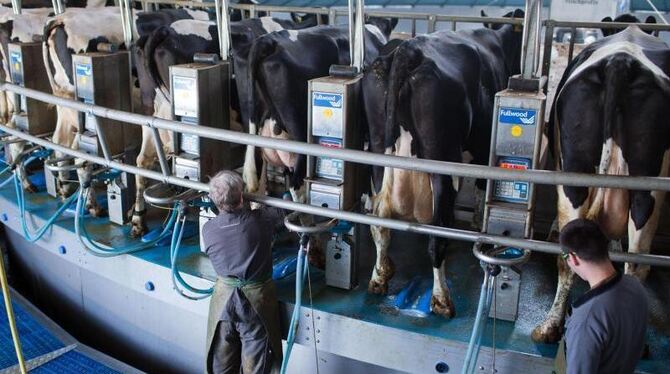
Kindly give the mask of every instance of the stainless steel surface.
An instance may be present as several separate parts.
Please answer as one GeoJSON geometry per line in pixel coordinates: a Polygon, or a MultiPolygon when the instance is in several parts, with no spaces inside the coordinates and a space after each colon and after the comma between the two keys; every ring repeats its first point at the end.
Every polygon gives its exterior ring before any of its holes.
{"type": "Polygon", "coordinates": [[[228,14],[229,14],[228,7],[228,0],[215,0],[215,10],[217,30],[219,38],[219,46],[220,50],[219,53],[223,61],[227,61],[230,54],[230,46],[232,45],[230,35],[230,28],[228,14]]]}
{"type": "Polygon", "coordinates": [[[332,228],[337,224],[337,220],[333,219],[323,222],[314,224],[310,226],[304,226],[297,222],[300,216],[299,212],[294,212],[284,217],[284,225],[291,231],[300,233],[311,234],[323,233],[328,231],[332,228]]]}
{"type": "Polygon", "coordinates": [[[495,284],[495,308],[492,303],[489,313],[489,317],[513,322],[517,320],[520,295],[522,274],[515,266],[510,267],[501,267],[501,273],[497,276],[495,284]]]}
{"type": "MultiPolygon", "coordinates": [[[[11,81],[19,85],[51,94],[51,89],[43,60],[42,43],[35,42],[23,43],[12,42],[7,45],[7,59],[11,81]]],[[[54,131],[56,123],[56,112],[54,106],[20,95],[14,95],[16,108],[13,117],[16,127],[33,135],[50,133],[54,131]]]]}
{"type": "Polygon", "coordinates": [[[11,0],[11,4],[13,12],[13,13],[18,15],[22,13],[22,7],[21,0],[11,0]]]}
{"type": "Polygon", "coordinates": [[[508,247],[494,247],[489,250],[483,249],[491,247],[477,244],[473,246],[473,253],[477,259],[487,264],[492,265],[504,266],[508,267],[522,264],[530,259],[531,251],[522,249],[520,250],[523,252],[521,256],[514,258],[504,258],[496,257],[496,255],[505,251],[508,247]]]}
{"type": "Polygon", "coordinates": [[[154,127],[150,125],[150,128],[154,145],[158,158],[162,174],[166,176],[170,175],[170,168],[166,157],[161,139],[158,130],[154,127]]]}
{"type": "MultiPolygon", "coordinates": [[[[461,369],[467,348],[467,344],[400,330],[347,317],[323,312],[302,306],[295,343],[308,347],[314,347],[312,324],[312,317],[314,317],[316,333],[316,346],[318,350],[323,351],[385,367],[410,373],[434,373],[437,362],[444,362],[449,366],[449,372],[459,373],[461,369]]],[[[496,350],[496,367],[499,373],[550,373],[553,368],[553,359],[532,356],[510,351],[496,350]]],[[[491,372],[492,348],[482,347],[477,362],[483,368],[481,372],[491,372]]],[[[293,307],[287,307],[288,311],[292,312],[293,307]]]]}
{"type": "Polygon", "coordinates": [[[524,25],[522,41],[521,62],[521,77],[525,79],[536,78],[536,70],[539,59],[539,52],[541,32],[541,18],[542,2],[539,0],[526,0],[524,25]]]}

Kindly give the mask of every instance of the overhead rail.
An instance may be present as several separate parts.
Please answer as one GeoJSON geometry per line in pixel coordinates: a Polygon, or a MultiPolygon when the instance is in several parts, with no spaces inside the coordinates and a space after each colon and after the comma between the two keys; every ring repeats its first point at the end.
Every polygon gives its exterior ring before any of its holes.
{"type": "MultiPolygon", "coordinates": [[[[274,139],[227,130],[182,125],[178,122],[114,110],[66,99],[4,82],[0,89],[28,96],[34,99],[107,118],[152,128],[191,134],[212,139],[276,149],[310,155],[330,156],[348,161],[380,166],[409,169],[431,173],[457,175],[467,177],[527,181],[535,183],[583,186],[591,185],[615,188],[670,191],[670,178],[610,176],[541,171],[529,171],[521,172],[497,168],[375,154],[362,151],[341,149],[335,150],[320,146],[293,141],[274,139]]],[[[559,244],[535,240],[526,240],[459,229],[422,224],[302,204],[265,196],[246,194],[245,199],[280,208],[368,225],[380,226],[396,230],[436,236],[450,239],[521,248],[551,254],[561,254],[559,244]]],[[[209,191],[207,184],[177,177],[167,174],[130,165],[68,148],[38,137],[29,135],[0,124],[0,130],[34,144],[83,160],[166,183],[201,191],[209,191]]],[[[670,266],[670,257],[644,254],[612,252],[610,256],[614,261],[656,266],[670,266]]]]}

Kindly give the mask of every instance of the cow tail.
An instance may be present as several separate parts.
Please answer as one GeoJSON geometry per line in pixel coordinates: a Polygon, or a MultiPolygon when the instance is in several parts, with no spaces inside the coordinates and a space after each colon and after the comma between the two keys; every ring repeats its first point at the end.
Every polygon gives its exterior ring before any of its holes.
{"type": "Polygon", "coordinates": [[[249,69],[250,99],[248,102],[249,107],[248,111],[250,118],[257,126],[261,126],[260,121],[260,113],[256,113],[254,109],[256,100],[260,98],[269,109],[274,110],[272,107],[272,100],[266,100],[264,96],[267,91],[267,87],[263,78],[260,73],[260,68],[262,61],[276,51],[277,43],[275,40],[269,37],[259,37],[253,44],[250,50],[248,59],[249,63],[249,69]]]}
{"type": "MultiPolygon", "coordinates": [[[[628,56],[621,54],[617,54],[607,60],[605,67],[604,82],[605,92],[603,110],[604,119],[603,138],[603,148],[610,145],[606,142],[609,140],[613,141],[616,134],[620,131],[621,121],[621,117],[618,110],[622,95],[625,91],[629,81],[629,75],[631,64],[631,60],[628,56]]],[[[605,188],[597,188],[595,196],[587,214],[587,218],[595,220],[602,209],[604,202],[605,188]]],[[[601,174],[606,174],[611,162],[611,150],[606,150],[602,152],[598,173],[601,174]]],[[[622,137],[618,137],[618,141],[623,141],[622,137]]]]}
{"type": "Polygon", "coordinates": [[[153,80],[154,84],[158,87],[168,101],[171,97],[167,86],[169,83],[161,81],[156,60],[153,56],[156,49],[170,34],[170,28],[167,26],[162,26],[158,28],[148,37],[144,46],[144,59],[145,69],[148,73],[149,77],[153,80]]]}
{"type": "Polygon", "coordinates": [[[397,115],[400,106],[404,106],[401,99],[405,85],[416,65],[419,58],[419,50],[410,46],[404,45],[397,50],[394,57],[389,74],[389,82],[388,91],[386,99],[385,147],[388,149],[394,145],[396,140],[399,135],[399,125],[397,115]]]}
{"type": "Polygon", "coordinates": [[[52,32],[61,24],[55,21],[57,20],[51,20],[46,23],[43,33],[42,52],[43,50],[43,61],[49,82],[52,89],[55,92],[57,88],[55,83],[54,74],[54,66],[50,58],[48,47],[48,41],[51,36],[52,32]]]}

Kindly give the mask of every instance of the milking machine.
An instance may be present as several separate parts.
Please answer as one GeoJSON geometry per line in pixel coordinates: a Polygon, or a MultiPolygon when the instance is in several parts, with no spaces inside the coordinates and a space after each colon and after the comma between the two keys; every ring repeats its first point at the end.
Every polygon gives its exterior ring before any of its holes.
{"type": "MultiPolygon", "coordinates": [[[[518,170],[529,170],[541,167],[541,148],[544,123],[545,96],[542,90],[546,80],[535,76],[538,64],[540,13],[540,1],[530,0],[526,3],[523,40],[521,74],[510,78],[507,89],[496,94],[494,106],[489,166],[518,170]]],[[[529,259],[530,251],[526,249],[476,243],[473,248],[473,253],[481,262],[485,272],[476,319],[462,373],[472,373],[475,367],[482,333],[488,317],[493,318],[493,322],[500,319],[514,322],[517,317],[522,272],[518,266],[529,259]]],[[[533,218],[536,190],[534,184],[522,181],[488,180],[485,198],[484,217],[482,232],[489,234],[516,238],[531,239],[533,232],[533,218]]]]}
{"type": "MultiPolygon", "coordinates": [[[[360,81],[362,77],[363,47],[363,2],[359,0],[357,6],[356,20],[351,13],[350,24],[359,23],[355,28],[351,50],[351,66],[331,66],[329,76],[310,80],[308,84],[308,92],[310,103],[308,110],[308,142],[330,148],[362,149],[362,140],[358,125],[360,94],[360,81]]],[[[337,210],[352,210],[356,208],[362,192],[362,183],[361,168],[353,163],[329,157],[307,156],[306,191],[309,204],[337,210]]],[[[333,227],[325,247],[326,285],[350,290],[358,285],[357,272],[358,255],[357,251],[358,227],[342,220],[337,226],[333,227]]]]}
{"type": "MultiPolygon", "coordinates": [[[[351,66],[331,66],[329,76],[308,81],[308,142],[330,148],[362,149],[362,140],[357,126],[363,59],[363,0],[357,0],[355,18],[352,0],[349,4],[351,66]]],[[[281,369],[282,374],[286,372],[299,325],[304,280],[309,278],[309,262],[307,258],[311,244],[310,237],[329,233],[325,251],[325,280],[327,285],[348,290],[356,287],[358,283],[357,271],[358,257],[358,227],[350,223],[333,219],[317,220],[312,217],[305,217],[298,223],[299,213],[291,213],[285,219],[285,227],[301,236],[297,257],[295,287],[295,303],[288,333],[286,350],[281,369]]],[[[308,204],[338,210],[355,210],[362,191],[361,186],[362,182],[361,169],[352,163],[330,157],[308,156],[305,182],[308,204]]],[[[311,282],[309,282],[309,295],[311,304],[311,282]]],[[[315,354],[318,354],[315,344],[315,354]]]]}
{"type": "MultiPolygon", "coordinates": [[[[213,54],[195,54],[193,63],[170,66],[170,78],[173,101],[172,106],[173,118],[188,126],[204,126],[221,129],[229,129],[229,111],[230,61],[220,61],[218,56],[213,54]]],[[[173,160],[174,176],[191,180],[205,182],[219,171],[225,169],[234,169],[242,165],[242,151],[238,146],[188,134],[174,133],[174,147],[176,155],[173,160]]],[[[216,215],[211,204],[202,204],[199,216],[200,232],[206,222],[216,215]]]]}
{"type": "MultiPolygon", "coordinates": [[[[71,204],[74,200],[75,196],[68,199],[50,216],[42,226],[33,232],[29,229],[26,217],[26,202],[21,181],[23,177],[27,178],[26,167],[33,162],[46,159],[51,155],[51,151],[38,146],[29,146],[21,139],[4,135],[2,141],[5,146],[7,168],[1,172],[11,170],[14,175],[0,184],[0,188],[13,181],[19,210],[19,216],[25,240],[32,243],[40,240],[53,224],[71,204]],[[23,146],[21,152],[13,156],[8,148],[10,145],[23,146]]],[[[48,77],[43,61],[41,41],[37,40],[33,42],[10,42],[7,49],[9,70],[11,82],[17,85],[47,93],[51,93],[48,77]]],[[[56,125],[55,108],[45,103],[29,98],[24,95],[13,94],[14,110],[11,120],[19,131],[36,137],[48,137],[52,135],[56,125]]],[[[21,5],[18,0],[12,3],[15,14],[21,14],[21,5]]]]}
{"type": "MultiPolygon", "coordinates": [[[[43,61],[41,41],[20,43],[14,42],[8,44],[8,63],[11,82],[17,85],[47,93],[51,93],[48,77],[43,61]]],[[[48,137],[52,135],[56,125],[55,108],[45,103],[29,98],[24,95],[13,94],[15,108],[11,120],[19,131],[38,137],[48,137]]],[[[5,141],[6,155],[11,155],[9,148],[12,144],[17,145],[26,143],[19,139],[5,141]]],[[[18,178],[22,177],[21,173],[25,173],[22,160],[8,160],[18,166],[14,173],[19,173],[18,178]]],[[[25,156],[27,153],[22,152],[25,156]]]]}
{"type": "MultiPolygon", "coordinates": [[[[118,110],[127,111],[131,110],[129,65],[128,52],[117,50],[116,46],[105,43],[99,43],[97,52],[84,53],[73,56],[73,69],[75,77],[75,95],[76,99],[87,104],[92,104],[118,110]]],[[[129,126],[121,122],[104,118],[100,118],[90,113],[80,113],[79,120],[79,127],[76,139],[80,150],[92,155],[103,156],[109,160],[113,159],[128,162],[130,151],[128,146],[132,141],[126,133],[129,126]]],[[[122,225],[128,221],[127,213],[130,209],[134,192],[134,179],[129,177],[127,173],[111,172],[103,174],[107,179],[97,179],[103,180],[107,187],[107,202],[110,222],[122,225]]]]}
{"type": "MultiPolygon", "coordinates": [[[[232,65],[228,59],[230,46],[226,3],[217,1],[216,7],[221,59],[216,54],[195,54],[194,62],[170,67],[170,89],[172,96],[172,117],[186,126],[201,126],[230,130],[230,82],[232,65]]],[[[243,161],[243,147],[189,134],[175,133],[173,137],[175,155],[172,161],[172,171],[168,170],[167,162],[159,150],[159,160],[164,174],[172,173],[177,177],[195,181],[206,182],[218,172],[225,169],[235,169],[241,166],[243,161]]],[[[177,262],[180,245],[189,226],[187,219],[187,208],[197,208],[200,233],[207,221],[215,216],[215,209],[204,193],[172,187],[162,184],[157,184],[145,189],[144,196],[147,202],[153,205],[174,205],[174,209],[179,211],[171,242],[171,267],[174,287],[181,295],[190,299],[199,299],[210,296],[212,289],[199,289],[188,284],[181,276],[177,268],[177,262]]],[[[204,252],[204,245],[200,234],[200,247],[204,252]]]]}
{"type": "MultiPolygon", "coordinates": [[[[75,220],[75,231],[84,248],[96,256],[108,257],[135,252],[155,245],[168,236],[177,216],[176,211],[169,216],[162,233],[151,241],[120,247],[106,245],[92,239],[85,225],[87,213],[86,202],[90,195],[95,199],[94,186],[103,182],[106,186],[107,207],[110,222],[122,225],[127,222],[127,212],[130,208],[130,198],[134,196],[134,180],[125,173],[113,169],[98,167],[82,162],[76,162],[70,157],[47,160],[45,166],[52,173],[69,173],[75,171],[79,174],[80,188],[71,197],[76,197],[75,220]]],[[[114,45],[99,43],[97,52],[73,55],[73,65],[76,99],[87,104],[92,104],[118,110],[130,111],[130,90],[129,61],[127,52],[117,50],[114,45]]],[[[102,156],[108,160],[127,161],[132,153],[129,145],[134,142],[126,130],[127,125],[121,122],[97,117],[91,111],[79,114],[79,124],[76,139],[80,150],[91,155],[102,156]]]]}

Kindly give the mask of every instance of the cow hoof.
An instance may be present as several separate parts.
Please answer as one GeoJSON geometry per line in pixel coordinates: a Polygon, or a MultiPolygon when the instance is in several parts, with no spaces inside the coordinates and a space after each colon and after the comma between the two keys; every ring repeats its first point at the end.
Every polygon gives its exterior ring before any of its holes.
{"type": "Polygon", "coordinates": [[[98,206],[94,207],[89,207],[87,208],[89,213],[92,217],[102,217],[106,215],[106,210],[98,206]]]}
{"type": "Polygon", "coordinates": [[[383,295],[387,294],[388,290],[388,281],[382,281],[374,279],[371,279],[369,283],[368,290],[369,293],[374,294],[383,295]]]}
{"type": "Polygon", "coordinates": [[[71,196],[77,189],[77,185],[74,183],[66,183],[61,185],[58,192],[61,198],[65,199],[71,196]]]}
{"type": "Polygon", "coordinates": [[[646,279],[650,271],[650,266],[646,265],[642,265],[626,263],[625,266],[625,274],[633,276],[637,278],[642,282],[646,279]]]}
{"type": "Polygon", "coordinates": [[[559,323],[549,323],[545,322],[537,327],[532,331],[531,337],[534,342],[538,343],[551,344],[556,343],[560,340],[562,333],[559,323]]]}
{"type": "Polygon", "coordinates": [[[432,295],[431,300],[431,308],[432,312],[438,315],[442,316],[446,318],[453,318],[455,315],[455,308],[452,301],[449,297],[443,297],[432,295]]]}
{"type": "Polygon", "coordinates": [[[28,185],[24,185],[24,190],[29,193],[37,193],[38,191],[37,187],[36,187],[31,183],[26,184],[28,185]]]}
{"type": "Polygon", "coordinates": [[[132,224],[130,232],[130,237],[133,238],[139,238],[143,236],[147,231],[147,226],[143,224],[139,224],[133,223],[132,224]]]}
{"type": "Polygon", "coordinates": [[[323,251],[319,248],[310,248],[308,255],[308,258],[310,265],[322,270],[325,269],[325,255],[323,251]]]}

